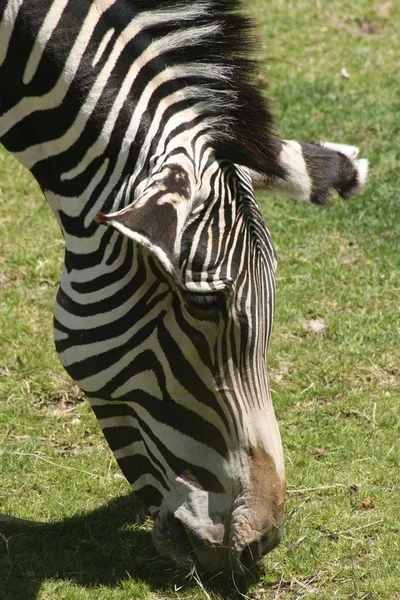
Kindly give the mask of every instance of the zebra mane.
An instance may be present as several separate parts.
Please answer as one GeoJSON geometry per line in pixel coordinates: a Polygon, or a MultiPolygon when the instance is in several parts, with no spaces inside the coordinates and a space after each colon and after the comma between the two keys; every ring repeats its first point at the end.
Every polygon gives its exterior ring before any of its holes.
{"type": "Polygon", "coordinates": [[[242,1],[235,0],[134,0],[133,6],[144,19],[148,15],[152,23],[150,34],[163,41],[162,59],[179,83],[179,88],[199,116],[208,120],[210,128],[209,135],[218,157],[273,176],[283,175],[276,162],[276,146],[271,134],[272,117],[266,100],[253,83],[256,61],[250,57],[254,43],[253,23],[240,12],[242,1]]]}

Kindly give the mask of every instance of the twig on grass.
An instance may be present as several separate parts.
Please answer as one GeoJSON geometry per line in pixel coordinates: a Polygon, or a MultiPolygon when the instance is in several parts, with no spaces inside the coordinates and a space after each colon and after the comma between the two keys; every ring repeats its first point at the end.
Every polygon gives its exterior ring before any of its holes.
{"type": "Polygon", "coordinates": [[[280,595],[280,591],[282,586],[283,579],[283,575],[282,573],[281,577],[276,593],[274,597],[274,600],[278,600],[280,595]]]}
{"type": "Polygon", "coordinates": [[[335,535],[342,535],[350,533],[354,533],[354,532],[368,528],[374,525],[376,525],[384,522],[384,519],[380,519],[378,520],[361,526],[350,528],[349,529],[336,532],[335,535]]]}
{"type": "Polygon", "coordinates": [[[373,526],[384,522],[384,519],[380,519],[357,527],[352,527],[348,529],[337,531],[330,531],[328,530],[321,532],[319,538],[326,536],[331,539],[337,540],[341,536],[350,536],[355,532],[369,528],[373,526]]]}
{"type": "Polygon", "coordinates": [[[340,488],[344,488],[347,487],[343,484],[331,484],[333,485],[329,485],[314,487],[313,488],[289,489],[287,490],[287,494],[301,494],[311,492],[321,492],[327,490],[340,488]]]}
{"type": "Polygon", "coordinates": [[[373,406],[372,419],[372,430],[375,431],[376,429],[376,415],[377,403],[375,402],[373,406]]]}
{"type": "Polygon", "coordinates": [[[204,594],[206,598],[206,600],[211,600],[211,598],[205,588],[202,582],[200,577],[197,572],[195,565],[193,563],[193,566],[191,572],[191,577],[196,583],[200,588],[204,594]]]}
{"type": "Polygon", "coordinates": [[[304,536],[300,536],[295,542],[293,542],[288,545],[287,549],[291,551],[295,550],[307,537],[306,535],[302,535],[304,536]]]}
{"type": "Polygon", "coordinates": [[[300,392],[299,391],[299,395],[301,395],[308,391],[313,387],[314,387],[314,382],[311,383],[311,384],[300,392]]]}
{"type": "Polygon", "coordinates": [[[102,475],[99,475],[95,473],[86,471],[78,468],[60,464],[52,461],[38,453],[11,452],[2,452],[1,456],[2,455],[8,454],[6,455],[22,456],[34,458],[38,459],[49,464],[65,470],[71,470],[79,472],[83,474],[91,476],[98,479],[108,479],[102,475]]]}
{"type": "Polygon", "coordinates": [[[307,583],[304,583],[298,580],[297,578],[293,577],[292,580],[294,583],[303,589],[308,591],[309,593],[311,584],[315,581],[316,577],[314,577],[308,580],[307,583]]]}

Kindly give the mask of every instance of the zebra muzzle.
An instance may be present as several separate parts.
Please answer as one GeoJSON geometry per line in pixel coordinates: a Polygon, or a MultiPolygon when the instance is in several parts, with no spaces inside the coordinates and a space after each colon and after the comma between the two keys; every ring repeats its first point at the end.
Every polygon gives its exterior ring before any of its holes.
{"type": "Polygon", "coordinates": [[[158,551],[171,559],[183,569],[190,570],[194,564],[206,571],[230,570],[240,573],[252,568],[262,557],[272,550],[280,543],[283,533],[283,526],[272,526],[261,534],[254,532],[249,536],[241,536],[241,543],[237,544],[237,537],[230,527],[225,527],[221,522],[212,533],[208,528],[198,527],[191,529],[172,514],[169,513],[162,518],[158,517],[154,523],[152,535],[153,542],[158,551]]]}

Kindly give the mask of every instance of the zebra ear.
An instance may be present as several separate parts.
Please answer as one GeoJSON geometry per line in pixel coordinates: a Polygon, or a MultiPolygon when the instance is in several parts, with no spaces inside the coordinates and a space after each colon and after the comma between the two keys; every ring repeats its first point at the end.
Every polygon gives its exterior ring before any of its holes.
{"type": "Polygon", "coordinates": [[[166,270],[172,274],[175,270],[175,248],[191,208],[190,189],[186,173],[183,177],[180,167],[179,170],[168,167],[164,176],[149,186],[143,194],[131,204],[117,212],[106,215],[100,212],[94,219],[97,223],[112,226],[123,234],[137,243],[148,248],[161,262],[166,270]]]}

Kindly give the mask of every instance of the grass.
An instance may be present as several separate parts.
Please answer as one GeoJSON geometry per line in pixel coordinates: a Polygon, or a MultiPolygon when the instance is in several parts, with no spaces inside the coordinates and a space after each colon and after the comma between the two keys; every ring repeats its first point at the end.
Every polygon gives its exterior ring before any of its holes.
{"type": "Polygon", "coordinates": [[[267,85],[281,136],[296,139],[322,139],[359,144],[371,164],[371,179],[364,193],[346,204],[336,198],[325,208],[280,198],[259,198],[278,253],[278,301],[273,340],[269,354],[271,385],[285,451],[288,485],[285,538],[280,547],[265,558],[248,581],[202,577],[202,587],[157,554],[151,545],[150,528],[115,465],[92,414],[59,365],[53,347],[51,313],[62,263],[62,242],[56,224],[33,179],[4,152],[0,153],[0,482],[0,512],[50,522],[44,529],[4,525],[0,530],[0,599],[5,600],[172,600],[229,600],[244,595],[255,600],[311,598],[321,599],[400,600],[398,561],[400,550],[400,407],[399,280],[400,252],[399,151],[400,143],[398,76],[400,49],[400,9],[395,2],[368,0],[329,3],[307,0],[247,3],[260,25],[260,84],[267,85]],[[313,319],[326,326],[318,335],[309,329],[313,319]],[[351,78],[340,74],[345,67],[351,78]]]}

